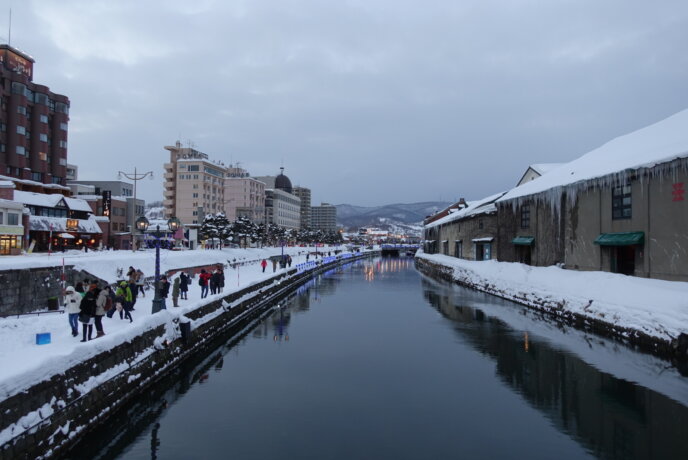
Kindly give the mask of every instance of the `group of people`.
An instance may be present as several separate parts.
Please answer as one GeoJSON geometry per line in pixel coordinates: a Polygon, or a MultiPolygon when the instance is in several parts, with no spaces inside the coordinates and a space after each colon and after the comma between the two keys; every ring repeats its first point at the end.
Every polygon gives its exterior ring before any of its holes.
{"type": "Polygon", "coordinates": [[[91,282],[87,281],[77,283],[76,287],[68,286],[65,291],[65,309],[67,314],[73,338],[79,335],[78,326],[80,322],[82,325],[82,342],[93,339],[93,327],[95,324],[96,338],[105,335],[102,323],[102,319],[112,307],[112,300],[114,295],[110,286],[106,285],[100,288],[97,282],[91,282]]]}
{"type": "MultiPolygon", "coordinates": [[[[282,256],[279,260],[280,269],[281,268],[291,267],[292,263],[292,257],[288,254],[282,256]]],[[[278,261],[278,257],[271,257],[273,272],[276,272],[278,261]]],[[[266,268],[268,264],[266,259],[263,259],[260,264],[262,268],[262,272],[264,273],[266,268]]]]}
{"type": "Polygon", "coordinates": [[[218,266],[211,272],[202,269],[199,275],[199,285],[201,288],[201,298],[206,298],[210,289],[210,294],[217,294],[222,292],[225,285],[225,278],[224,271],[222,266],[218,266]]]}

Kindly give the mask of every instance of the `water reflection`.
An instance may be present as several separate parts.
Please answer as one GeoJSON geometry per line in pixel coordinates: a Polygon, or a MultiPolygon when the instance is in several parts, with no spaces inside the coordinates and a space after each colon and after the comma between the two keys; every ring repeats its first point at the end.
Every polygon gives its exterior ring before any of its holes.
{"type": "Polygon", "coordinates": [[[647,459],[688,458],[688,408],[661,394],[598,370],[583,361],[575,355],[556,348],[546,341],[512,329],[502,321],[487,315],[479,307],[481,295],[464,289],[452,289],[438,290],[437,285],[425,279],[423,283],[424,296],[433,307],[453,322],[456,333],[482,354],[490,357],[496,364],[496,371],[501,380],[520,394],[534,407],[541,411],[562,431],[572,436],[600,458],[647,459]]]}

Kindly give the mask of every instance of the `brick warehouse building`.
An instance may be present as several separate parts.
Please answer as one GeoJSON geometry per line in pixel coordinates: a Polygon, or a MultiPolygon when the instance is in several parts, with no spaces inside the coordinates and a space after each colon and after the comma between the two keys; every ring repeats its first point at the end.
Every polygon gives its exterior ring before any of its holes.
{"type": "Polygon", "coordinates": [[[42,193],[62,193],[68,195],[70,190],[66,185],[67,143],[69,100],[66,96],[53,93],[45,86],[32,82],[34,58],[4,43],[0,48],[0,179],[14,182],[18,190],[42,193]]]}

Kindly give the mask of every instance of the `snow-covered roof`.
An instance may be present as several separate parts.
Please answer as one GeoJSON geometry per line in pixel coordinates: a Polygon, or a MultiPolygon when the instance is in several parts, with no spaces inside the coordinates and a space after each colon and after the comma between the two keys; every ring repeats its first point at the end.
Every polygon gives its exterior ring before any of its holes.
{"type": "Polygon", "coordinates": [[[467,207],[455,211],[442,218],[432,222],[426,225],[425,228],[430,228],[464,218],[481,214],[486,214],[496,212],[496,207],[494,203],[501,197],[503,196],[505,192],[501,192],[479,200],[473,201],[467,203],[467,207]]]}
{"type": "Polygon", "coordinates": [[[68,191],[71,189],[68,187],[57,184],[46,184],[39,182],[31,180],[14,178],[8,176],[0,175],[0,179],[10,181],[14,183],[19,183],[27,185],[38,186],[45,188],[52,189],[56,189],[68,191]]]}
{"type": "Polygon", "coordinates": [[[89,205],[84,199],[66,197],[65,200],[70,210],[90,212],[93,212],[92,208],[89,205]]]}
{"type": "Polygon", "coordinates": [[[538,164],[534,164],[530,165],[530,168],[534,170],[536,172],[541,175],[543,175],[555,168],[560,166],[564,163],[540,163],[538,164]]]}
{"type": "Polygon", "coordinates": [[[33,206],[37,206],[49,208],[54,208],[64,199],[65,204],[70,210],[92,212],[91,208],[86,201],[82,199],[66,197],[60,194],[44,194],[22,191],[14,191],[14,200],[23,204],[33,206]]]}
{"type": "Polygon", "coordinates": [[[510,190],[498,201],[502,202],[529,195],[537,194],[554,188],[567,186],[593,179],[597,179],[627,170],[653,166],[688,156],[688,109],[677,113],[657,123],[614,139],[577,159],[550,170],[547,174],[510,190]]]}
{"type": "MultiPolygon", "coordinates": [[[[58,232],[75,231],[72,229],[67,229],[67,218],[40,216],[31,215],[29,218],[29,229],[32,231],[49,231],[58,232]]],[[[102,232],[96,220],[92,216],[88,219],[78,219],[78,227],[76,231],[82,233],[102,233],[102,232]]]]}
{"type": "Polygon", "coordinates": [[[0,180],[0,187],[3,188],[15,188],[15,184],[11,181],[5,180],[0,180]]]}

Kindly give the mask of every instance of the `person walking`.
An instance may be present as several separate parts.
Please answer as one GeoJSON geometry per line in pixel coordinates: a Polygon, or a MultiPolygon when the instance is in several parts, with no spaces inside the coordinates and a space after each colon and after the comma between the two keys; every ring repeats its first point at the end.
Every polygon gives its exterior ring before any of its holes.
{"type": "Polygon", "coordinates": [[[262,272],[264,273],[267,266],[267,262],[264,258],[261,262],[262,272]]]}
{"type": "Polygon", "coordinates": [[[180,277],[176,276],[174,280],[172,287],[172,293],[173,307],[178,307],[178,301],[180,294],[180,277]]]}
{"type": "Polygon", "coordinates": [[[104,288],[100,290],[98,296],[96,300],[95,321],[95,326],[97,334],[96,339],[105,335],[102,323],[102,318],[106,314],[108,310],[112,308],[112,304],[110,296],[110,286],[106,284],[104,288]]]}
{"type": "Polygon", "coordinates": [[[68,315],[68,319],[71,329],[73,338],[78,335],[78,321],[80,310],[80,304],[82,300],[82,297],[80,293],[76,292],[74,286],[69,286],[66,288],[65,299],[65,311],[68,315]]]}
{"type": "Polygon", "coordinates": [[[188,291],[188,287],[190,283],[190,280],[188,276],[185,272],[181,272],[180,276],[179,277],[180,282],[179,284],[180,294],[180,298],[184,300],[188,300],[188,296],[187,295],[188,291]]]}
{"type": "Polygon", "coordinates": [[[135,269],[130,265],[127,275],[128,279],[127,281],[131,292],[132,298],[130,308],[131,311],[134,311],[134,306],[136,302],[138,293],[137,288],[137,273],[135,269]]]}
{"type": "Polygon", "coordinates": [[[136,272],[136,278],[137,294],[140,294],[144,299],[145,297],[144,285],[145,281],[145,276],[141,269],[137,269],[136,272]]]}
{"type": "Polygon", "coordinates": [[[133,323],[133,319],[130,312],[131,308],[132,294],[128,284],[126,281],[121,281],[115,293],[116,297],[116,302],[120,304],[122,308],[120,311],[120,319],[128,318],[133,323]]]}
{"type": "Polygon", "coordinates": [[[277,272],[276,271],[277,265],[277,260],[274,258],[272,258],[273,273],[277,272]]]}
{"type": "Polygon", "coordinates": [[[202,299],[208,296],[208,286],[211,275],[211,274],[206,272],[205,269],[202,269],[200,274],[199,275],[199,284],[201,287],[201,297],[202,299]]]}
{"type": "Polygon", "coordinates": [[[287,255],[287,263],[288,267],[291,267],[292,263],[292,257],[289,255],[287,255]]]}
{"type": "Polygon", "coordinates": [[[99,292],[95,283],[89,285],[89,289],[84,296],[80,304],[80,309],[79,320],[82,324],[82,330],[83,336],[81,342],[85,342],[92,339],[93,327],[96,310],[96,302],[99,292]]]}

